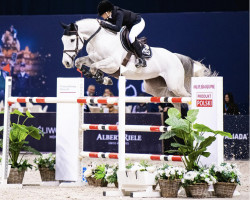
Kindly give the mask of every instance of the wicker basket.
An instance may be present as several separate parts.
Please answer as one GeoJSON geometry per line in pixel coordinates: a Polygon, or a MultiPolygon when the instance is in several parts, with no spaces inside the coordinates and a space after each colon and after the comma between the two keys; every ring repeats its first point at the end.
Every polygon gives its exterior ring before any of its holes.
{"type": "Polygon", "coordinates": [[[212,186],[214,186],[215,195],[218,197],[227,198],[232,198],[233,196],[233,194],[237,186],[237,184],[235,183],[219,182],[218,182],[212,186]]]}
{"type": "Polygon", "coordinates": [[[159,183],[161,191],[161,192],[162,197],[177,197],[179,188],[180,188],[181,182],[181,180],[177,179],[179,180],[171,180],[159,179],[159,183]]]}
{"type": "Polygon", "coordinates": [[[95,183],[94,186],[99,187],[107,187],[108,183],[108,182],[102,179],[95,179],[95,183]]]}
{"type": "Polygon", "coordinates": [[[92,177],[86,177],[87,181],[90,186],[94,186],[95,185],[95,181],[96,179],[92,177]]]}
{"type": "Polygon", "coordinates": [[[195,184],[186,186],[186,191],[188,190],[189,193],[190,191],[191,196],[195,198],[202,198],[206,197],[208,191],[208,187],[209,188],[207,183],[197,183],[195,184]]]}
{"type": "Polygon", "coordinates": [[[25,170],[21,171],[17,171],[19,170],[16,168],[11,168],[10,171],[9,176],[7,180],[7,183],[10,184],[22,184],[22,183],[24,176],[25,170]]]}
{"type": "Polygon", "coordinates": [[[116,188],[120,187],[119,186],[118,182],[116,182],[114,183],[116,188]]]}
{"type": "Polygon", "coordinates": [[[55,181],[55,170],[51,170],[48,168],[39,168],[40,173],[42,181],[55,181]]]}

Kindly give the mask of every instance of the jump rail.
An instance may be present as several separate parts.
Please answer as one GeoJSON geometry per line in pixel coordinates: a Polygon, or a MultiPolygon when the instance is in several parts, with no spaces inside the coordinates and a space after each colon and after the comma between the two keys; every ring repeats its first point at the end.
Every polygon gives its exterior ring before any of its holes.
{"type": "MultiPolygon", "coordinates": [[[[125,156],[126,159],[135,160],[141,159],[142,160],[160,161],[174,161],[181,162],[182,160],[182,156],[168,155],[147,154],[138,154],[126,153],[125,156]]],[[[119,154],[117,153],[113,153],[95,152],[90,152],[84,151],[80,153],[80,156],[83,158],[87,157],[90,158],[98,158],[115,159],[119,159],[119,154]]]]}
{"type": "MultiPolygon", "coordinates": [[[[171,126],[168,127],[164,126],[155,126],[139,125],[141,126],[135,125],[125,125],[125,131],[129,131],[144,132],[166,132],[171,130],[171,126]]],[[[94,130],[111,131],[119,131],[119,125],[114,125],[96,124],[83,124],[82,127],[83,130],[94,130]]]]}
{"type": "MultiPolygon", "coordinates": [[[[8,100],[8,104],[12,104],[16,102],[21,103],[29,103],[27,102],[34,103],[77,103],[84,104],[89,103],[110,104],[117,104],[119,99],[119,97],[89,97],[69,98],[48,97],[9,97],[8,100]]],[[[125,97],[125,102],[128,103],[186,103],[191,104],[191,97],[125,97]]]]}

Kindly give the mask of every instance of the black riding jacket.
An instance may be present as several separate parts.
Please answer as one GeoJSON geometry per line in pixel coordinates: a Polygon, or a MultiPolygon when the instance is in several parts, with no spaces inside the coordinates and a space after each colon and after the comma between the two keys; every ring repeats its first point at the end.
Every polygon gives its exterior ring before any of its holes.
{"type": "Polygon", "coordinates": [[[125,26],[130,30],[133,26],[141,21],[141,17],[139,14],[123,9],[120,8],[116,6],[114,6],[114,8],[112,11],[112,13],[111,18],[105,20],[113,24],[106,23],[105,26],[105,27],[110,29],[116,32],[119,32],[123,25],[124,26],[125,26]]]}

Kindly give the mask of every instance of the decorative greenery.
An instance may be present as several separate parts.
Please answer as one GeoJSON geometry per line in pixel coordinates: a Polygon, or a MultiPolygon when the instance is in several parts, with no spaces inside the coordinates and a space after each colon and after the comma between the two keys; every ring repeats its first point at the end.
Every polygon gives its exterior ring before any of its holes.
{"type": "Polygon", "coordinates": [[[102,179],[105,180],[106,174],[106,168],[108,168],[108,165],[103,164],[98,166],[97,165],[94,176],[98,181],[98,179],[102,179]]]}
{"type": "Polygon", "coordinates": [[[181,119],[181,114],[178,110],[174,108],[170,108],[168,111],[169,118],[166,121],[167,124],[171,126],[171,131],[164,133],[160,136],[160,140],[168,139],[175,136],[183,140],[184,144],[181,144],[176,141],[175,143],[171,143],[171,147],[177,147],[177,150],[173,150],[167,151],[170,153],[177,152],[181,155],[183,155],[183,160],[185,167],[188,171],[199,170],[200,166],[198,165],[201,156],[208,157],[210,156],[210,152],[207,152],[207,148],[216,140],[216,135],[226,136],[232,139],[232,135],[229,133],[221,131],[215,131],[206,126],[202,124],[194,124],[198,114],[199,110],[197,109],[193,109],[189,110],[185,119],[181,119]],[[205,132],[213,133],[213,136],[204,137],[205,132]]]}
{"type": "Polygon", "coordinates": [[[126,167],[127,171],[147,171],[151,173],[157,172],[156,171],[156,167],[154,166],[150,166],[147,161],[142,160],[142,162],[141,160],[139,164],[138,162],[133,163],[129,163],[126,167]]]}
{"type": "Polygon", "coordinates": [[[25,171],[29,168],[32,169],[32,165],[27,162],[29,161],[25,159],[25,160],[19,162],[18,171],[25,171]]]}
{"type": "Polygon", "coordinates": [[[182,179],[182,185],[185,187],[189,185],[195,184],[198,183],[207,183],[209,185],[216,183],[216,179],[209,173],[209,169],[204,169],[202,168],[198,171],[189,171],[186,173],[185,173],[183,178],[182,179]]]}
{"type": "Polygon", "coordinates": [[[55,170],[55,157],[56,159],[55,155],[54,155],[51,153],[47,154],[44,154],[40,156],[39,157],[34,159],[34,162],[37,166],[37,168],[49,168],[51,170],[55,170]]]}
{"type": "Polygon", "coordinates": [[[91,165],[89,165],[84,173],[84,177],[88,178],[89,177],[94,177],[95,175],[95,171],[97,167],[96,163],[93,162],[91,165]]]}
{"type": "Polygon", "coordinates": [[[106,179],[108,183],[116,183],[117,181],[117,176],[118,166],[116,162],[113,166],[108,166],[106,173],[106,179]]]}
{"type": "Polygon", "coordinates": [[[164,165],[163,166],[163,167],[157,169],[157,171],[156,180],[161,179],[171,180],[182,179],[184,175],[184,174],[186,171],[184,168],[180,167],[176,167],[170,166],[166,164],[164,165]]]}
{"type": "Polygon", "coordinates": [[[239,170],[236,165],[237,164],[222,163],[218,166],[214,165],[211,166],[210,171],[211,175],[218,181],[216,182],[223,182],[236,183],[240,185],[240,178],[241,174],[239,170]]]}
{"type": "MultiPolygon", "coordinates": [[[[9,114],[11,114],[18,115],[17,119],[17,123],[11,123],[10,133],[9,138],[9,154],[12,168],[16,168],[21,169],[19,168],[27,169],[28,165],[26,160],[22,161],[23,155],[21,159],[18,161],[19,155],[21,151],[30,152],[37,155],[41,155],[41,153],[29,146],[26,145],[30,143],[27,141],[25,141],[28,135],[35,139],[40,140],[41,136],[43,133],[41,130],[33,126],[26,126],[25,123],[28,119],[34,118],[33,114],[32,116],[27,110],[25,115],[20,112],[21,111],[15,110],[14,111],[9,114]],[[20,118],[22,117],[27,117],[22,121],[24,122],[20,123],[20,118]]],[[[3,141],[4,140],[0,139],[0,147],[3,148],[3,141]]],[[[0,127],[0,131],[3,130],[3,127],[0,127]]]]}

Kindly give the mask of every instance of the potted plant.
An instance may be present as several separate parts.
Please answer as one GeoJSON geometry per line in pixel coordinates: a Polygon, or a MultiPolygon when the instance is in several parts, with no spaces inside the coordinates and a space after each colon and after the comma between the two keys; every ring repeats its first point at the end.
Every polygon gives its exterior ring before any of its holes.
{"type": "Polygon", "coordinates": [[[47,154],[44,154],[40,156],[39,157],[34,159],[34,163],[37,165],[37,169],[39,169],[42,181],[55,181],[55,155],[54,155],[51,153],[47,154]]]}
{"type": "MultiPolygon", "coordinates": [[[[33,114],[32,116],[27,110],[25,115],[19,111],[18,110],[14,110],[11,114],[13,115],[17,115],[17,123],[11,123],[9,139],[9,153],[11,168],[9,176],[7,182],[10,183],[17,183],[21,184],[23,179],[24,173],[27,168],[32,168],[32,167],[31,163],[30,165],[27,160],[23,160],[23,155],[20,160],[19,157],[21,151],[29,152],[33,153],[37,155],[42,155],[38,151],[27,145],[30,143],[25,139],[29,136],[34,138],[35,139],[40,140],[41,136],[43,134],[41,130],[33,126],[26,126],[25,123],[28,119],[34,118],[33,114]],[[25,119],[21,122],[20,118],[25,116],[25,119]]],[[[0,139],[0,147],[3,148],[3,141],[4,140],[0,139]]]]}
{"type": "Polygon", "coordinates": [[[117,177],[118,166],[116,162],[113,166],[108,166],[106,175],[106,179],[108,183],[114,183],[117,188],[118,188],[118,184],[117,177]]]}
{"type": "Polygon", "coordinates": [[[95,184],[95,186],[107,187],[108,183],[106,179],[106,171],[108,167],[108,165],[102,164],[103,165],[98,165],[95,170],[94,178],[96,179],[95,184]]]}
{"type": "Polygon", "coordinates": [[[132,188],[136,188],[138,186],[142,187],[140,188],[145,188],[149,186],[153,186],[156,185],[156,179],[155,181],[156,171],[156,167],[154,166],[150,166],[147,162],[142,160],[140,163],[136,162],[134,163],[130,163],[126,166],[126,170],[124,171],[119,171],[117,172],[118,176],[118,180],[122,180],[122,185],[128,187],[132,188]]]}
{"type": "Polygon", "coordinates": [[[184,168],[180,167],[174,167],[166,164],[161,167],[162,168],[157,169],[156,181],[157,179],[158,181],[160,186],[161,192],[162,197],[177,197],[179,188],[180,188],[181,184],[181,179],[182,179],[184,174],[186,171],[184,168]]]}
{"type": "Polygon", "coordinates": [[[236,165],[237,164],[222,163],[218,166],[213,164],[210,169],[210,171],[211,175],[215,178],[217,182],[213,185],[214,187],[215,194],[217,197],[232,198],[234,192],[237,186],[237,184],[240,184],[240,178],[241,174],[236,165]]]}
{"type": "Polygon", "coordinates": [[[206,195],[208,190],[208,186],[216,182],[216,179],[209,173],[209,169],[205,169],[201,168],[200,169],[199,171],[189,171],[185,173],[183,178],[182,181],[182,186],[185,188],[186,194],[189,197],[200,198],[204,198],[206,195]]]}
{"type": "Polygon", "coordinates": [[[89,185],[95,186],[93,185],[95,185],[95,180],[94,176],[95,176],[96,165],[95,163],[91,163],[93,164],[89,165],[84,173],[84,177],[85,177],[89,185]]]}
{"type": "Polygon", "coordinates": [[[167,124],[171,126],[171,131],[164,133],[160,136],[160,140],[178,137],[184,140],[182,144],[176,141],[175,143],[171,143],[171,146],[179,149],[173,150],[166,151],[170,153],[177,152],[183,156],[183,162],[187,171],[199,170],[200,166],[198,165],[202,163],[199,162],[201,156],[208,157],[210,156],[210,152],[207,152],[207,148],[216,140],[216,135],[226,136],[232,139],[232,135],[229,133],[221,131],[215,131],[204,125],[200,124],[194,123],[197,118],[197,115],[199,111],[198,109],[193,109],[189,110],[185,119],[181,119],[181,113],[175,108],[170,108],[168,111],[169,118],[166,121],[167,124]],[[212,133],[215,135],[206,137],[204,136],[206,132],[212,133]]]}

